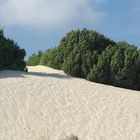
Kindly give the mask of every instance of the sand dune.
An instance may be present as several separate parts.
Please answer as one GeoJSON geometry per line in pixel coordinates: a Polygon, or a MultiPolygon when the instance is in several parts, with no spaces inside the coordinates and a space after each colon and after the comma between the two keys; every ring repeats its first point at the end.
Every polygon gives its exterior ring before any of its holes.
{"type": "Polygon", "coordinates": [[[64,74],[63,71],[53,70],[53,69],[41,66],[34,67],[29,67],[29,73],[27,73],[16,71],[8,71],[8,70],[0,72],[0,140],[59,140],[64,137],[73,134],[78,136],[80,140],[140,140],[140,92],[113,87],[90,82],[83,79],[76,78],[70,77],[64,74]]]}

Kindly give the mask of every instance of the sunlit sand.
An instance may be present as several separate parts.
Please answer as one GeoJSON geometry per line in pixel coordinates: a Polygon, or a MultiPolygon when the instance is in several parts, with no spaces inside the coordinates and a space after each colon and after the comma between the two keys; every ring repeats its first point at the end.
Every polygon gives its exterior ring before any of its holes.
{"type": "Polygon", "coordinates": [[[75,78],[68,76],[62,71],[55,70],[47,67],[41,66],[37,66],[35,67],[29,67],[29,72],[10,71],[8,70],[0,72],[0,140],[58,140],[62,139],[66,136],[73,134],[78,136],[79,140],[140,140],[140,92],[138,91],[129,90],[95,83],[79,78],[75,78]]]}

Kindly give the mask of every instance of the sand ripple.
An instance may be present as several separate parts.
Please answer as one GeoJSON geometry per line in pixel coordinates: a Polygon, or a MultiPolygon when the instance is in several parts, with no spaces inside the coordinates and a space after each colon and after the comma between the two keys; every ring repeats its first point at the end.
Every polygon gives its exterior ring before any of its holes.
{"type": "Polygon", "coordinates": [[[58,140],[68,135],[73,134],[78,136],[80,140],[140,140],[140,91],[135,91],[129,90],[93,83],[85,80],[71,77],[66,75],[61,71],[55,70],[46,67],[40,66],[35,67],[29,67],[29,73],[20,72],[12,71],[4,71],[0,72],[0,140],[58,140]]]}

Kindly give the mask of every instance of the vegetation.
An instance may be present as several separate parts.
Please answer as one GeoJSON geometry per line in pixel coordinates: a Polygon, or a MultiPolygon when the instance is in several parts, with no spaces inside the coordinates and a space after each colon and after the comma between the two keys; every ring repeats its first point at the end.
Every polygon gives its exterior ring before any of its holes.
{"type": "Polygon", "coordinates": [[[38,65],[40,62],[40,60],[42,56],[42,51],[38,51],[38,53],[36,54],[32,54],[34,55],[30,56],[27,62],[27,65],[34,66],[38,65]]]}
{"type": "Polygon", "coordinates": [[[62,38],[58,47],[50,49],[43,53],[31,56],[28,61],[27,65],[37,65],[39,64],[48,66],[57,69],[62,69],[68,74],[73,76],[80,77],[93,81],[100,83],[112,85],[126,88],[140,90],[140,50],[138,50],[136,46],[128,44],[127,42],[115,42],[101,34],[95,31],[91,30],[84,29],[82,30],[78,30],[67,33],[65,37],[62,38]]]}
{"type": "Polygon", "coordinates": [[[25,66],[26,68],[26,62],[25,64],[24,58],[26,54],[25,50],[20,48],[19,47],[14,41],[6,38],[4,36],[3,30],[0,30],[0,70],[6,69],[17,70],[24,70],[25,66]]]}

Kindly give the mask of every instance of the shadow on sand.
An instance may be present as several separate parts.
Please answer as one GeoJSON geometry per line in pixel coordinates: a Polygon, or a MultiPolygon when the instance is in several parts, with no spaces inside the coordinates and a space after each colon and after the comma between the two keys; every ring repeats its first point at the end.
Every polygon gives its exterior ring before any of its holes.
{"type": "Polygon", "coordinates": [[[61,79],[68,79],[71,77],[66,75],[54,73],[50,73],[36,72],[28,72],[18,71],[4,70],[5,71],[0,71],[0,79],[9,78],[26,78],[26,76],[30,76],[43,77],[49,77],[61,79]]]}

